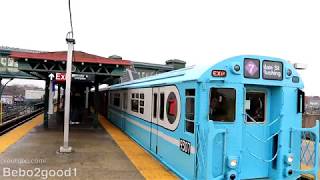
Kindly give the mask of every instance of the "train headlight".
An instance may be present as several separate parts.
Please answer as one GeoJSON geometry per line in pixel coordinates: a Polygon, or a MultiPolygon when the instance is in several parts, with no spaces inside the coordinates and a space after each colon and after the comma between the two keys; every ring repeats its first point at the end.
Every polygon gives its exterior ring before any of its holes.
{"type": "Polygon", "coordinates": [[[293,154],[289,154],[287,155],[286,155],[285,159],[287,164],[290,165],[293,163],[294,159],[294,158],[293,154]]]}
{"type": "Polygon", "coordinates": [[[228,167],[232,169],[234,169],[238,167],[238,158],[233,156],[234,157],[229,156],[231,157],[228,157],[228,167]]]}

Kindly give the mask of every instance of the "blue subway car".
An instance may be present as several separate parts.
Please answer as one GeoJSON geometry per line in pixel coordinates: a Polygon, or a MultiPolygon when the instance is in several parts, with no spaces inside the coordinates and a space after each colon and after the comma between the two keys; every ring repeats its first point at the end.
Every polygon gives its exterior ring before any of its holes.
{"type": "Polygon", "coordinates": [[[232,57],[209,67],[202,67],[194,66],[116,85],[108,89],[109,98],[108,107],[108,119],[122,130],[182,179],[274,179],[278,180],[297,179],[303,174],[317,174],[318,163],[319,124],[312,128],[302,128],[302,114],[304,110],[304,101],[303,82],[294,67],[286,61],[279,58],[249,55],[232,57]],[[313,165],[307,170],[303,170],[301,156],[305,151],[304,141],[311,142],[308,138],[303,138],[306,133],[311,134],[314,138],[312,151],[314,156],[313,165]]]}

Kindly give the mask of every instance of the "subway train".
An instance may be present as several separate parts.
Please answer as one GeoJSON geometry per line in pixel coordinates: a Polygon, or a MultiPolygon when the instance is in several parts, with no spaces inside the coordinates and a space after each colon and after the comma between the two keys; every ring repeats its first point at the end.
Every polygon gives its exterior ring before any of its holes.
{"type": "Polygon", "coordinates": [[[319,124],[311,128],[302,128],[302,115],[304,111],[304,100],[303,83],[298,73],[292,65],[283,59],[264,56],[247,55],[233,57],[222,61],[210,66],[194,66],[115,85],[102,92],[108,106],[104,106],[105,114],[111,122],[124,132],[169,169],[182,179],[231,179],[272,179],[279,180],[298,179],[303,174],[317,175],[318,166],[319,124]],[[314,147],[307,152],[313,151],[313,163],[308,170],[302,169],[303,155],[306,150],[304,134],[312,134],[314,147]]]}

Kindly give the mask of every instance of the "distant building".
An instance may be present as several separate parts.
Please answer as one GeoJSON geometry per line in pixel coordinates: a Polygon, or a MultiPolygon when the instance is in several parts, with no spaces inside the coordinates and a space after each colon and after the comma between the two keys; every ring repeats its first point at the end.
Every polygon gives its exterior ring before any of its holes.
{"type": "Polygon", "coordinates": [[[186,62],[181,60],[175,59],[171,59],[173,60],[168,60],[167,59],[166,64],[158,64],[142,62],[133,62],[134,68],[137,73],[138,73],[139,77],[140,78],[141,78],[154,75],[179,69],[184,68],[185,68],[186,62]]]}
{"type": "Polygon", "coordinates": [[[320,114],[320,97],[318,96],[306,96],[305,101],[306,113],[311,114],[320,114]]]}
{"type": "Polygon", "coordinates": [[[8,104],[9,105],[13,104],[13,96],[7,95],[2,95],[1,98],[1,102],[4,104],[8,104]]]}
{"type": "Polygon", "coordinates": [[[37,100],[42,99],[45,93],[45,91],[43,90],[25,90],[25,100],[37,100]]]}
{"type": "MultiPolygon", "coordinates": [[[[128,81],[146,77],[154,75],[171,71],[183,68],[185,68],[186,62],[181,60],[176,59],[166,60],[166,64],[157,64],[153,63],[141,62],[134,61],[133,63],[133,67],[126,69],[126,73],[121,77],[120,81],[122,82],[126,82],[128,81]]],[[[122,59],[122,57],[117,55],[111,55],[113,56],[109,56],[109,58],[118,59],[122,59]]]]}

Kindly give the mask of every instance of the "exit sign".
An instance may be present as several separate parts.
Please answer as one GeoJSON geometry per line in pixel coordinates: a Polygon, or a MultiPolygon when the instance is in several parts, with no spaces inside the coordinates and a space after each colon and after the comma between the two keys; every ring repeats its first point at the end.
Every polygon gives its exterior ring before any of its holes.
{"type": "Polygon", "coordinates": [[[66,76],[65,73],[56,73],[56,77],[55,75],[56,79],[56,81],[59,82],[64,82],[66,80],[66,76]]]}

